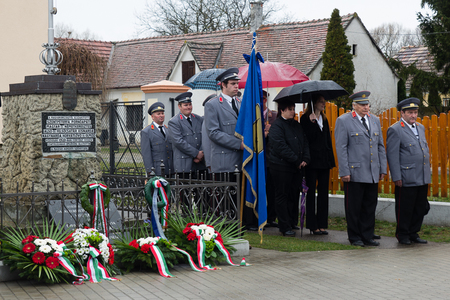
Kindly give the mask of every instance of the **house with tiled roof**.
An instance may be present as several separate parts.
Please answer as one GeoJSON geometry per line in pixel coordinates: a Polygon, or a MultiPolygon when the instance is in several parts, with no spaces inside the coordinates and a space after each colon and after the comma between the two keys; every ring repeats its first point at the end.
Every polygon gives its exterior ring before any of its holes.
{"type": "MultiPolygon", "coordinates": [[[[416,68],[428,72],[434,72],[439,76],[443,75],[444,71],[437,71],[434,65],[434,56],[430,54],[428,48],[422,44],[417,46],[406,46],[402,47],[399,51],[393,58],[396,59],[406,66],[406,67],[415,64],[416,68]]],[[[443,106],[450,106],[450,95],[441,95],[442,101],[443,106]]],[[[409,94],[410,89],[412,82],[410,78],[405,83],[407,94],[409,94]]],[[[428,95],[424,95],[424,99],[427,100],[428,95]]]]}
{"type": "MultiPolygon", "coordinates": [[[[182,84],[193,74],[209,68],[219,68],[240,67],[247,64],[242,55],[251,51],[251,33],[248,27],[204,33],[169,36],[161,36],[113,43],[106,85],[110,98],[122,101],[145,100],[147,108],[155,99],[144,94],[140,87],[157,82],[167,80],[182,84]]],[[[292,65],[314,80],[320,79],[320,72],[323,66],[321,57],[324,51],[329,19],[300,22],[264,25],[257,28],[257,50],[261,53],[265,60],[292,65]]],[[[356,13],[342,16],[342,23],[352,50],[355,69],[356,90],[371,90],[371,110],[376,113],[396,105],[398,76],[387,63],[385,57],[377,46],[360,19],[356,13]]],[[[203,115],[202,101],[213,91],[193,90],[194,112],[203,115]]],[[[281,88],[270,91],[269,103],[281,88]]],[[[168,98],[160,101],[165,102],[170,107],[168,98]]]]}

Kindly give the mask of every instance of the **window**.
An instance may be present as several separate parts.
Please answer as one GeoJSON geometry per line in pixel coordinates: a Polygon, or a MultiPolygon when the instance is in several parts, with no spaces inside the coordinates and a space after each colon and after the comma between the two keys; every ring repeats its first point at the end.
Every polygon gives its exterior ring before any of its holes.
{"type": "Polygon", "coordinates": [[[182,64],[182,82],[184,83],[195,74],[195,62],[193,61],[183,61],[182,64]]]}
{"type": "Polygon", "coordinates": [[[353,44],[352,47],[352,55],[354,55],[355,57],[356,53],[357,44],[353,44]]]}
{"type": "Polygon", "coordinates": [[[446,107],[450,106],[450,98],[443,98],[442,102],[442,106],[446,107]]]}
{"type": "Polygon", "coordinates": [[[143,105],[126,105],[126,125],[128,130],[131,131],[138,131],[142,129],[143,127],[143,105]]]}

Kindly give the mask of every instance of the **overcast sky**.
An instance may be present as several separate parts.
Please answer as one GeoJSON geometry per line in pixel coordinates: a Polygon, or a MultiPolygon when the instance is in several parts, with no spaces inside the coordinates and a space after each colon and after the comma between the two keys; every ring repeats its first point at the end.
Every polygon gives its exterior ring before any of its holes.
{"type": "MultiPolygon", "coordinates": [[[[111,41],[119,41],[137,38],[137,20],[135,15],[144,9],[146,1],[150,2],[154,0],[53,0],[58,12],[54,17],[54,24],[62,23],[71,26],[76,32],[81,33],[87,30],[102,40],[111,41]]],[[[417,17],[417,12],[422,11],[420,4],[422,0],[376,0],[372,1],[364,0],[272,0],[285,8],[280,13],[280,17],[285,12],[293,14],[297,21],[305,21],[315,19],[329,18],[334,8],[338,8],[341,16],[356,12],[368,30],[372,29],[386,23],[400,23],[404,28],[413,29],[418,26],[417,17]]]]}

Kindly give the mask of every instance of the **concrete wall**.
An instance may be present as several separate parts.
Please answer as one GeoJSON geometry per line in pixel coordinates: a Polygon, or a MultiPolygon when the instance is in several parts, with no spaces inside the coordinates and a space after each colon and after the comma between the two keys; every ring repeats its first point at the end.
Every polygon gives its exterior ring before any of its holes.
{"type": "MultiPolygon", "coordinates": [[[[431,201],[430,204],[431,207],[429,213],[425,216],[424,220],[424,224],[430,225],[441,226],[450,226],[450,203],[446,202],[439,202],[431,201]]],[[[395,214],[395,199],[391,198],[378,198],[378,203],[376,213],[376,219],[384,221],[392,222],[396,223],[395,214]]],[[[344,202],[344,195],[329,195],[329,217],[345,217],[344,202]]]]}
{"type": "MultiPolygon", "coordinates": [[[[0,36],[0,64],[1,68],[0,77],[0,92],[5,92],[9,91],[9,84],[14,83],[22,83],[25,76],[43,74],[42,70],[45,66],[39,62],[39,54],[44,49],[41,45],[48,41],[48,1],[27,0],[13,1],[2,0],[0,4],[0,36]]],[[[3,126],[0,107],[0,144],[1,142],[1,133],[3,126]]]]}

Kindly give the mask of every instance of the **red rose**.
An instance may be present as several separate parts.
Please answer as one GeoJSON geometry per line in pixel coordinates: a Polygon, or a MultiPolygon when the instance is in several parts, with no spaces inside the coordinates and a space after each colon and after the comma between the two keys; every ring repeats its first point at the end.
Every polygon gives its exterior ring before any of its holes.
{"type": "Polygon", "coordinates": [[[186,227],[183,231],[183,234],[187,235],[192,231],[190,227],[186,227]]]}
{"type": "Polygon", "coordinates": [[[23,252],[26,253],[31,253],[35,250],[36,246],[32,243],[30,243],[26,244],[23,248],[23,252]]]}
{"type": "Polygon", "coordinates": [[[34,254],[32,258],[32,261],[37,264],[43,264],[45,261],[45,257],[44,253],[40,252],[38,252],[34,254]]]}
{"type": "Polygon", "coordinates": [[[192,226],[197,224],[194,223],[188,223],[186,227],[190,228],[192,226]]]}
{"type": "Polygon", "coordinates": [[[149,244],[145,244],[141,247],[141,251],[145,253],[148,253],[150,249],[150,245],[149,244]]]}
{"type": "Polygon", "coordinates": [[[56,258],[52,257],[48,257],[46,261],[46,266],[51,269],[53,269],[57,267],[58,265],[59,267],[59,260],[56,258]]]}
{"type": "Polygon", "coordinates": [[[133,241],[129,243],[129,245],[137,249],[139,249],[139,245],[136,240],[133,240],[133,241]]]}
{"type": "Polygon", "coordinates": [[[111,265],[115,264],[114,263],[114,258],[115,257],[111,256],[110,255],[108,263],[111,265]]]}
{"type": "Polygon", "coordinates": [[[205,222],[202,222],[198,223],[198,225],[203,225],[204,223],[205,222]]]}
{"type": "Polygon", "coordinates": [[[196,240],[196,234],[193,232],[191,232],[187,237],[187,238],[189,241],[193,241],[196,240]]]}

